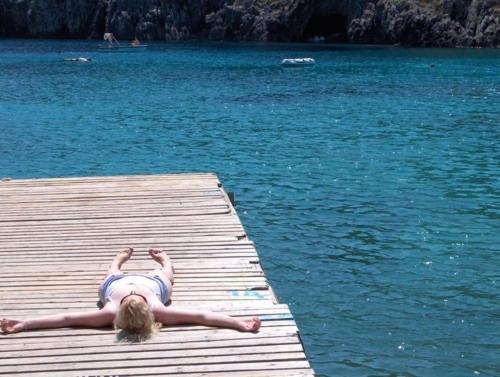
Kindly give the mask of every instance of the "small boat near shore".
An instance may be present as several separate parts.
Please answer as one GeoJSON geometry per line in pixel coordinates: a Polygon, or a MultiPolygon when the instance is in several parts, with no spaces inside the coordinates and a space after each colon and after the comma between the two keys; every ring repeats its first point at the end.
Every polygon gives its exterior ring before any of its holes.
{"type": "Polygon", "coordinates": [[[281,62],[281,66],[286,67],[292,67],[307,66],[311,66],[315,65],[315,60],[312,58],[286,58],[288,59],[283,59],[281,62]]]}
{"type": "Polygon", "coordinates": [[[114,46],[110,46],[103,44],[102,44],[98,46],[98,47],[100,51],[128,51],[126,52],[135,51],[143,51],[149,46],[146,44],[142,44],[138,46],[130,46],[126,45],[114,46]]]}
{"type": "Polygon", "coordinates": [[[89,63],[93,60],[89,57],[79,57],[77,58],[64,58],[64,61],[69,62],[89,63]]]}
{"type": "Polygon", "coordinates": [[[103,38],[106,43],[101,44],[100,43],[98,47],[100,51],[124,51],[128,52],[137,51],[142,51],[149,46],[147,44],[143,44],[136,38],[129,43],[131,44],[123,44],[118,41],[112,33],[105,33],[103,38]]]}

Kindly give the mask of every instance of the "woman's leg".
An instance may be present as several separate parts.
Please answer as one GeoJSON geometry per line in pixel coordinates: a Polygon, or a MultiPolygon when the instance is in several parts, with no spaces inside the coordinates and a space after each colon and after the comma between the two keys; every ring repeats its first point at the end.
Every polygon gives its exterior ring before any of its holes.
{"type": "Polygon", "coordinates": [[[99,299],[96,305],[101,309],[104,305],[104,303],[107,286],[112,283],[113,280],[116,280],[116,277],[112,277],[112,275],[117,274],[121,272],[121,267],[125,262],[129,260],[134,251],[133,248],[126,248],[118,253],[114,258],[108,270],[105,278],[102,282],[99,287],[98,293],[99,299]]]}
{"type": "Polygon", "coordinates": [[[129,247],[121,251],[116,255],[111,264],[108,270],[108,276],[117,273],[121,272],[121,267],[125,262],[129,260],[132,255],[134,251],[133,248],[129,247]]]}
{"type": "Polygon", "coordinates": [[[161,265],[161,269],[157,269],[152,273],[160,277],[165,284],[168,290],[169,299],[172,292],[172,287],[174,283],[174,270],[171,261],[169,257],[165,252],[158,249],[150,249],[149,252],[150,256],[158,263],[161,265]]]}
{"type": "Polygon", "coordinates": [[[157,276],[162,280],[166,287],[167,291],[167,296],[164,302],[166,305],[170,302],[170,298],[172,293],[172,289],[174,282],[174,270],[170,259],[167,254],[163,251],[158,249],[150,249],[149,252],[150,256],[158,263],[161,265],[161,268],[156,270],[151,273],[157,276]]]}

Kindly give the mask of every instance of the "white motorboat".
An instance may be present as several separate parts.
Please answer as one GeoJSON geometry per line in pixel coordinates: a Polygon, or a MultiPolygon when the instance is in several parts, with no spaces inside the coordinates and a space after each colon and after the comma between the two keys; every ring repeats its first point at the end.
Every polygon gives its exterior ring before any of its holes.
{"type": "Polygon", "coordinates": [[[80,57],[76,58],[64,58],[64,61],[73,62],[88,63],[92,61],[92,59],[88,57],[80,57]]]}
{"type": "Polygon", "coordinates": [[[315,64],[315,60],[312,58],[286,58],[288,59],[283,59],[280,66],[287,67],[310,66],[311,66],[315,64]]]}

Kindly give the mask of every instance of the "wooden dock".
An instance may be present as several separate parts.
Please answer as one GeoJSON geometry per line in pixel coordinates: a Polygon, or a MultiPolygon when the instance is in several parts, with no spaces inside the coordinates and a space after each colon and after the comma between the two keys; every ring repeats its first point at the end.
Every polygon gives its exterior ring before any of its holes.
{"type": "Polygon", "coordinates": [[[17,376],[142,376],[161,375],[259,377],[270,376],[314,376],[305,355],[296,325],[287,306],[278,303],[262,271],[254,245],[248,238],[234,209],[216,176],[212,174],[161,175],[0,181],[0,317],[25,318],[67,311],[91,310],[96,308],[97,290],[114,255],[123,248],[130,246],[136,249],[133,258],[125,264],[125,270],[146,272],[156,267],[146,251],[151,247],[165,248],[173,261],[177,276],[171,305],[217,311],[237,316],[260,316],[263,328],[256,334],[197,326],[164,327],[156,337],[142,344],[116,343],[116,330],[70,329],[41,330],[0,336],[0,375],[17,376]]]}

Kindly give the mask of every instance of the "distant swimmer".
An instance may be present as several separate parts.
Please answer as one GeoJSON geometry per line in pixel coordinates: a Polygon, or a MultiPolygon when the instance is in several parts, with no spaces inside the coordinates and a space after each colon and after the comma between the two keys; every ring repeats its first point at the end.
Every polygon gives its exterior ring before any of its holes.
{"type": "Polygon", "coordinates": [[[68,61],[83,62],[88,63],[86,62],[90,62],[93,60],[90,58],[83,57],[79,57],[77,58],[66,58],[63,60],[68,61]]]}
{"type": "Polygon", "coordinates": [[[141,44],[139,39],[136,37],[135,36],[134,41],[133,39],[130,43],[132,47],[137,47],[141,45],[139,44],[141,44]]]}

